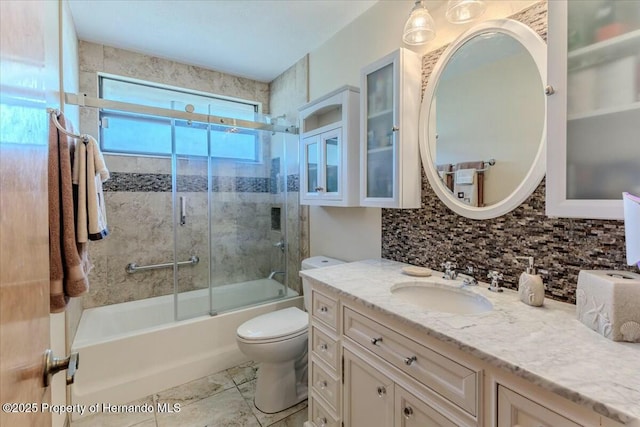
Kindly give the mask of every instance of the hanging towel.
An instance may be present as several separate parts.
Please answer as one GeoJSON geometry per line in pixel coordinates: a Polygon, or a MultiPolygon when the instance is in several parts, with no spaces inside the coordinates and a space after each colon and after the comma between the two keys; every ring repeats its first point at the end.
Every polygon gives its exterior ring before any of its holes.
{"type": "Polygon", "coordinates": [[[454,166],[451,164],[443,164],[436,166],[439,175],[449,190],[453,192],[454,186],[454,179],[452,171],[454,166]]]}
{"type": "MultiPolygon", "coordinates": [[[[86,245],[77,244],[75,229],[75,212],[72,179],[72,157],[74,150],[74,143],[58,130],[50,117],[49,130],[48,179],[50,271],[50,312],[55,313],[64,311],[69,298],[82,295],[87,292],[89,284],[87,276],[90,268],[86,245]]],[[[63,114],[57,119],[62,127],[67,128],[63,114]]]]}
{"type": "Polygon", "coordinates": [[[484,161],[475,161],[471,162],[466,162],[455,164],[454,194],[458,199],[469,206],[480,207],[484,207],[484,199],[483,195],[484,185],[484,177],[483,172],[478,172],[478,169],[483,169],[484,165],[484,161]]]}
{"type": "Polygon", "coordinates": [[[107,223],[102,183],[110,177],[97,141],[89,135],[87,143],[78,143],[73,170],[73,181],[77,189],[77,209],[76,228],[78,241],[84,243],[90,240],[101,240],[109,234],[107,223]]]}

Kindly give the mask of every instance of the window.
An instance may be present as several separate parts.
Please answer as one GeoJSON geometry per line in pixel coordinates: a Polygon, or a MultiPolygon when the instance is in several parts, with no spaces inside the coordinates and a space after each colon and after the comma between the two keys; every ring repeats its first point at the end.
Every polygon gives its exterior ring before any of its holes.
{"type": "MultiPolygon", "coordinates": [[[[189,103],[195,107],[195,113],[234,118],[253,121],[258,110],[258,104],[247,101],[232,100],[212,95],[209,96],[175,88],[162,87],[147,83],[134,82],[107,76],[99,76],[100,95],[103,99],[182,111],[189,103]]],[[[101,149],[106,152],[158,155],[172,155],[172,119],[161,117],[134,113],[103,109],[100,114],[101,123],[109,123],[101,128],[101,149]]],[[[207,139],[209,131],[211,138],[211,157],[258,162],[260,158],[260,147],[258,131],[175,120],[175,149],[177,154],[186,155],[207,156],[207,139]]]]}

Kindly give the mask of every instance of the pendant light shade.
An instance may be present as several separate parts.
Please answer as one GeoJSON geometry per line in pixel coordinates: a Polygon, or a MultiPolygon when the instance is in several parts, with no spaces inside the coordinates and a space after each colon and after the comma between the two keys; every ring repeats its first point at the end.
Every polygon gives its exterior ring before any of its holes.
{"type": "Polygon", "coordinates": [[[457,24],[470,22],[483,14],[486,9],[486,3],[482,0],[449,0],[447,6],[446,17],[449,22],[457,24]]]}
{"type": "Polygon", "coordinates": [[[419,45],[424,44],[435,38],[435,25],[433,19],[429,13],[422,0],[416,0],[415,4],[405,24],[403,34],[403,40],[406,44],[413,45],[419,45]]]}

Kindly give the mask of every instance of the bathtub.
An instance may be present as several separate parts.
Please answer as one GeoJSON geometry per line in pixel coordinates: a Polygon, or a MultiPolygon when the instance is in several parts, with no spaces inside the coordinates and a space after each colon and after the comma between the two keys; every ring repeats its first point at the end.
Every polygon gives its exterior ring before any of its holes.
{"type": "MultiPolygon", "coordinates": [[[[174,296],[170,295],[88,309],[84,310],[71,349],[80,353],[79,366],[71,392],[72,404],[112,403],[117,404],[132,401],[160,391],[234,366],[248,360],[239,350],[236,343],[236,329],[243,322],[257,315],[292,306],[303,307],[303,298],[289,288],[286,295],[282,295],[282,285],[273,279],[262,279],[237,284],[214,287],[214,307],[227,308],[238,304],[233,300],[250,294],[255,301],[270,298],[269,302],[219,314],[215,316],[203,315],[186,320],[174,322],[174,296]]],[[[209,290],[205,289],[179,294],[179,314],[187,310],[201,313],[207,311],[209,290]]]]}

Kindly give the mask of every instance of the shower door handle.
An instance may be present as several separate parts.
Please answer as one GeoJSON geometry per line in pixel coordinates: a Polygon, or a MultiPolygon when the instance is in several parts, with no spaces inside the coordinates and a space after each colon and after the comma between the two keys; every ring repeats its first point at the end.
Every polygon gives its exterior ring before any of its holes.
{"type": "Polygon", "coordinates": [[[186,223],[186,197],[184,196],[180,196],[180,217],[179,221],[180,225],[184,226],[186,223]]]}

